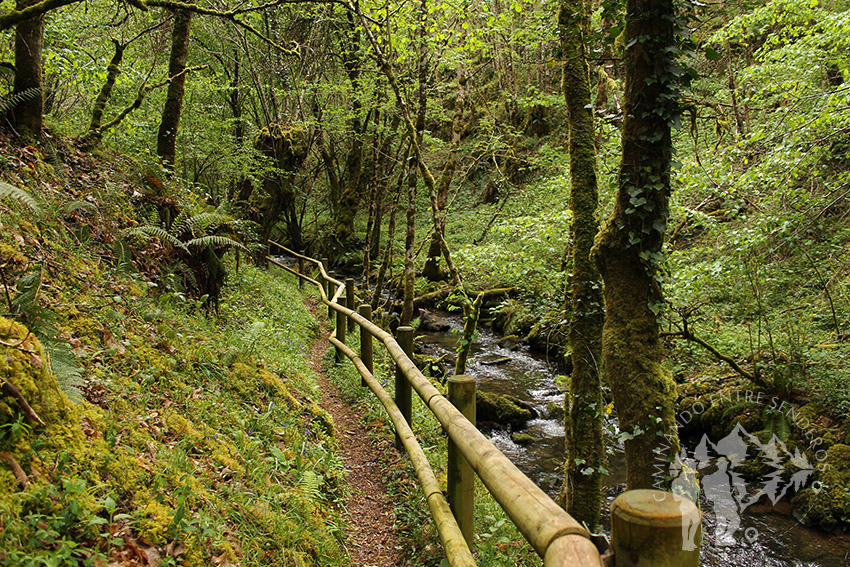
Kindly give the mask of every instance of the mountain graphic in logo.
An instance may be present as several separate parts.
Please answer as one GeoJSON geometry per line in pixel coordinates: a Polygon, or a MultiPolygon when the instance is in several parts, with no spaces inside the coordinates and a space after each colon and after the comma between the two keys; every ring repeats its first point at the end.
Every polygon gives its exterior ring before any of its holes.
{"type": "Polygon", "coordinates": [[[813,474],[813,468],[804,454],[795,449],[792,453],[775,434],[765,444],[747,431],[738,423],[729,434],[714,444],[705,434],[690,456],[685,448],[670,467],[673,493],[684,494],[696,502],[700,492],[711,504],[716,518],[715,545],[724,546],[735,543],[734,534],[739,528],[744,510],[765,496],[775,505],[789,490],[796,491],[804,487],[813,474]],[[741,473],[742,469],[749,464],[757,464],[759,470],[768,469],[768,473],[753,481],[747,482],[741,473]]]}

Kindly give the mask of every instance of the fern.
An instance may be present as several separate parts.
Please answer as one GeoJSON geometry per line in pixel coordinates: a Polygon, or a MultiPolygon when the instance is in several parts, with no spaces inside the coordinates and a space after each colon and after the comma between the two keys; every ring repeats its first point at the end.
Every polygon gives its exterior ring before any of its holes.
{"type": "Polygon", "coordinates": [[[45,350],[48,356],[48,367],[56,379],[60,389],[74,403],[81,404],[83,400],[83,395],[80,388],[84,383],[82,370],[77,363],[76,358],[65,341],[44,340],[45,350]]]}
{"type": "Polygon", "coordinates": [[[783,412],[767,406],[764,411],[763,418],[764,430],[769,434],[775,435],[781,441],[786,441],[790,435],[791,431],[791,425],[786,414],[783,412]]]}
{"type": "Polygon", "coordinates": [[[322,478],[313,471],[311,470],[305,470],[301,479],[298,484],[298,487],[306,499],[313,502],[321,500],[322,495],[320,490],[322,483],[322,478]]]}
{"type": "Polygon", "coordinates": [[[144,238],[156,237],[174,246],[185,250],[187,246],[176,237],[164,229],[157,226],[147,225],[134,227],[123,230],[120,234],[127,236],[140,236],[144,238]]]}
{"type": "Polygon", "coordinates": [[[185,219],[181,228],[187,230],[193,235],[198,231],[204,231],[212,225],[220,225],[233,223],[234,219],[228,215],[215,212],[210,213],[202,213],[185,219]]]}
{"type": "Polygon", "coordinates": [[[225,236],[217,235],[208,235],[196,238],[195,238],[185,243],[186,248],[190,247],[205,248],[211,246],[234,247],[246,251],[248,251],[247,247],[237,241],[225,236]]]}
{"type": "Polygon", "coordinates": [[[5,114],[14,107],[35,97],[41,92],[41,88],[37,87],[33,87],[18,93],[11,93],[0,99],[0,114],[5,114]]]}
{"type": "Polygon", "coordinates": [[[0,198],[5,197],[9,197],[26,206],[36,213],[40,213],[41,209],[35,198],[26,191],[10,184],[0,181],[0,198]]]}

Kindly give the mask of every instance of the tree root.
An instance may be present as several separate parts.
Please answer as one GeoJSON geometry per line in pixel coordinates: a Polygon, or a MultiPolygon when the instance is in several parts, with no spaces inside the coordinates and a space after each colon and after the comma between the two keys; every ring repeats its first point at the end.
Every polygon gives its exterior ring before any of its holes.
{"type": "Polygon", "coordinates": [[[11,454],[7,452],[0,452],[0,460],[8,464],[17,480],[18,480],[22,488],[25,489],[29,483],[29,478],[11,454]]]}
{"type": "Polygon", "coordinates": [[[4,377],[0,377],[2,381],[2,387],[7,393],[15,398],[20,408],[28,419],[30,421],[42,426],[46,425],[45,424],[29,404],[18,389],[4,377]]]}

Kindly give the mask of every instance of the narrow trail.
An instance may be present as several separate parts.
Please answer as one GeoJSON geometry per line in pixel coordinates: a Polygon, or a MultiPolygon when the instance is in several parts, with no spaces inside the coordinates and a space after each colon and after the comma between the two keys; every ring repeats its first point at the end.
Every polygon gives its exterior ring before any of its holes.
{"type": "MultiPolygon", "coordinates": [[[[378,455],[392,448],[388,443],[386,447],[377,447],[373,444],[357,410],[344,401],[339,390],[322,370],[322,358],[329,345],[323,329],[323,337],[314,343],[309,351],[309,363],[317,378],[322,396],[321,406],[331,414],[337,433],[341,456],[343,460],[350,489],[350,496],[346,505],[352,529],[349,535],[348,545],[353,567],[392,567],[403,564],[403,556],[398,538],[393,528],[393,505],[387,493],[386,485],[378,460],[378,455]]],[[[311,310],[317,315],[317,308],[311,304],[311,310]]]]}

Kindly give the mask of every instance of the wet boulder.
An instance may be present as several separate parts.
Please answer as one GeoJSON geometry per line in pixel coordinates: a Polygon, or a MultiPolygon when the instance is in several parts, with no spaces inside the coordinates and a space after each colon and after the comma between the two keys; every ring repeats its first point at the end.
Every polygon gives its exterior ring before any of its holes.
{"type": "Polygon", "coordinates": [[[448,332],[451,327],[447,322],[435,314],[424,309],[420,309],[420,323],[418,329],[422,331],[431,332],[448,332]]]}
{"type": "Polygon", "coordinates": [[[537,412],[528,404],[511,395],[477,391],[476,396],[476,415],[478,423],[482,425],[497,428],[509,428],[513,430],[525,428],[529,420],[539,417],[537,412]]]}
{"type": "Polygon", "coordinates": [[[519,347],[520,343],[520,338],[516,335],[507,335],[500,338],[497,342],[498,346],[507,350],[514,350],[519,347]]]}

